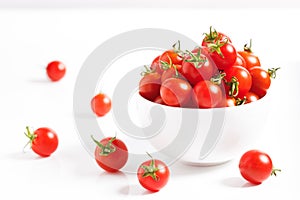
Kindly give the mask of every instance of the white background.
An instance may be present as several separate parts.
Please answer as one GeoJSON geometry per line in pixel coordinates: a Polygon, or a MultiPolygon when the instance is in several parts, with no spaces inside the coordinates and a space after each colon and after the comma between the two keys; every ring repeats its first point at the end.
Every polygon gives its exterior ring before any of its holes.
{"type": "Polygon", "coordinates": [[[269,7],[264,3],[260,9],[258,2],[248,8],[231,3],[232,9],[228,5],[215,8],[207,1],[204,7],[198,4],[195,9],[189,6],[169,8],[164,4],[164,8],[148,9],[140,5],[135,8],[123,7],[113,3],[103,9],[98,3],[94,9],[92,3],[80,8],[80,3],[71,4],[67,1],[62,5],[50,3],[40,4],[33,2],[25,9],[13,3],[18,1],[1,2],[0,19],[0,55],[1,61],[0,86],[1,90],[0,107],[1,138],[0,143],[0,199],[53,199],[58,198],[95,199],[162,199],[174,197],[182,198],[239,199],[258,199],[263,198],[296,199],[300,197],[298,186],[299,175],[298,170],[299,134],[298,127],[300,120],[299,112],[300,108],[298,101],[300,94],[298,77],[300,60],[298,50],[300,29],[296,26],[300,13],[295,3],[281,7],[279,2],[269,7]],[[81,66],[90,53],[100,44],[114,35],[137,28],[164,28],[182,33],[196,41],[201,41],[203,32],[207,32],[210,25],[229,35],[236,45],[242,47],[251,37],[254,42],[254,50],[265,67],[282,67],[272,85],[272,106],[266,122],[263,136],[253,147],[269,153],[276,167],[282,168],[282,172],[276,177],[272,177],[259,186],[252,186],[242,179],[238,170],[238,157],[227,164],[213,167],[193,167],[177,163],[171,166],[171,177],[167,186],[158,193],[149,193],[140,186],[135,175],[126,173],[108,174],[98,167],[92,158],[83,147],[76,131],[72,113],[72,97],[76,78],[81,66]],[[43,126],[51,127],[59,134],[60,144],[56,152],[50,158],[40,158],[29,150],[23,153],[23,147],[27,141],[23,133],[27,125],[36,128],[43,126]],[[45,65],[52,60],[62,60],[67,66],[67,74],[61,82],[53,83],[48,80],[45,74],[45,65]],[[42,5],[51,5],[49,9],[42,5]]]}

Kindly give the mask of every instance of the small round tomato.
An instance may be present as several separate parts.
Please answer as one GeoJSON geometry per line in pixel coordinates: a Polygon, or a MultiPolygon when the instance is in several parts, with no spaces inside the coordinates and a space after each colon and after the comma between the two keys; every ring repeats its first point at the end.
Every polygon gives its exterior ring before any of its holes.
{"type": "Polygon", "coordinates": [[[252,84],[251,91],[256,94],[260,96],[258,97],[263,97],[269,88],[271,84],[271,79],[269,74],[268,71],[265,70],[261,67],[257,66],[249,69],[249,71],[252,77],[252,84]]]}
{"type": "Polygon", "coordinates": [[[100,93],[98,94],[92,98],[91,103],[91,107],[93,112],[99,117],[101,117],[107,114],[111,109],[111,104],[112,106],[111,100],[109,96],[103,93],[100,93]]]}
{"type": "Polygon", "coordinates": [[[246,103],[249,103],[259,100],[259,96],[256,94],[252,92],[247,92],[245,96],[246,100],[246,103]]]}
{"type": "Polygon", "coordinates": [[[195,99],[200,109],[201,108],[208,108],[217,107],[222,102],[223,98],[223,94],[221,89],[220,86],[213,83],[209,81],[200,81],[194,86],[193,90],[195,99]]]}
{"type": "Polygon", "coordinates": [[[191,97],[192,89],[191,85],[186,81],[178,78],[169,78],[162,83],[160,90],[160,95],[163,101],[167,105],[177,107],[181,106],[182,107],[189,101],[191,97]]]}
{"type": "Polygon", "coordinates": [[[258,56],[254,55],[251,48],[252,48],[252,40],[250,40],[250,44],[249,46],[245,45],[244,46],[244,51],[238,51],[238,54],[242,56],[244,59],[246,64],[245,68],[248,69],[249,69],[255,66],[261,66],[260,60],[259,60],[258,56]]]}
{"type": "Polygon", "coordinates": [[[205,53],[202,53],[202,49],[198,48],[188,54],[184,59],[182,63],[182,72],[183,76],[187,79],[192,86],[196,85],[199,81],[206,80],[208,80],[216,73],[217,69],[212,60],[205,55],[205,53]]]}
{"type": "Polygon", "coordinates": [[[239,169],[242,176],[244,178],[248,181],[253,184],[260,184],[264,181],[271,175],[276,175],[276,171],[281,171],[277,169],[273,169],[273,164],[271,159],[269,155],[261,151],[257,150],[250,150],[245,153],[244,153],[240,159],[239,165],[239,169]]]}
{"type": "Polygon", "coordinates": [[[140,80],[139,85],[139,92],[141,96],[151,101],[152,101],[160,94],[161,80],[161,76],[159,73],[155,72],[148,72],[150,73],[145,73],[142,79],[140,80]]]}
{"type": "Polygon", "coordinates": [[[223,71],[226,73],[225,80],[229,86],[226,87],[226,91],[227,95],[241,98],[242,99],[243,99],[245,95],[250,89],[252,85],[252,78],[248,70],[245,68],[241,66],[235,66],[235,65],[223,71]]]}
{"type": "Polygon", "coordinates": [[[170,173],[168,166],[163,162],[159,160],[155,159],[151,159],[142,163],[138,168],[137,172],[137,176],[140,184],[146,189],[151,191],[156,192],[162,189],[167,183],[169,179],[170,173]]]}
{"type": "Polygon", "coordinates": [[[177,65],[181,65],[182,63],[182,57],[173,49],[169,50],[168,50],[162,53],[159,59],[160,65],[162,66],[159,66],[163,69],[166,67],[164,66],[168,64],[170,65],[174,64],[177,65]]]}
{"type": "Polygon", "coordinates": [[[51,62],[47,65],[46,70],[47,74],[51,81],[58,81],[63,78],[66,72],[66,67],[62,62],[58,61],[53,61],[51,62]]]}
{"type": "Polygon", "coordinates": [[[229,68],[236,62],[237,56],[236,50],[234,46],[230,43],[228,42],[217,42],[217,43],[209,45],[208,46],[210,50],[210,55],[213,60],[218,68],[218,69],[223,70],[225,70],[229,68]]]}
{"type": "Polygon", "coordinates": [[[120,170],[127,163],[128,157],[128,151],[127,147],[123,141],[114,137],[109,137],[105,138],[98,142],[98,141],[93,138],[93,135],[92,138],[94,142],[95,142],[97,146],[96,146],[94,154],[96,162],[100,167],[108,172],[116,172],[120,170]]]}
{"type": "Polygon", "coordinates": [[[162,99],[161,96],[157,96],[154,100],[153,102],[160,104],[165,105],[165,104],[162,99]]]}
{"type": "Polygon", "coordinates": [[[42,127],[37,129],[32,133],[27,125],[25,134],[29,139],[28,145],[29,144],[30,144],[33,151],[37,154],[43,157],[47,157],[51,155],[54,151],[55,152],[58,146],[58,137],[55,131],[51,129],[46,127],[42,127]]]}
{"type": "Polygon", "coordinates": [[[160,67],[160,55],[156,57],[152,62],[150,66],[150,69],[154,72],[158,72],[156,73],[162,74],[164,70],[160,67]]]}
{"type": "Polygon", "coordinates": [[[210,28],[210,32],[208,33],[204,33],[205,36],[202,41],[202,46],[207,46],[208,43],[214,43],[218,40],[224,42],[230,42],[231,44],[231,39],[226,35],[223,33],[216,31],[216,29],[213,29],[211,25],[210,28]]]}
{"type": "Polygon", "coordinates": [[[165,70],[164,71],[161,76],[161,82],[164,82],[166,79],[174,77],[177,78],[184,79],[183,75],[181,73],[182,66],[180,65],[173,65],[173,66],[165,70]]]}
{"type": "Polygon", "coordinates": [[[237,52],[237,58],[235,63],[233,64],[236,65],[241,66],[246,68],[246,62],[243,57],[239,54],[237,52]]]}

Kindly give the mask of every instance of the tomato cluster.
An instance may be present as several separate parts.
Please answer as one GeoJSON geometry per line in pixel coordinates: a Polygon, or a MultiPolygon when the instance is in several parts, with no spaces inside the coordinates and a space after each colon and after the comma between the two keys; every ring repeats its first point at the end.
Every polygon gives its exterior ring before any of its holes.
{"type": "Polygon", "coordinates": [[[211,27],[210,32],[205,34],[205,36],[202,40],[201,46],[191,50],[182,51],[174,45],[172,49],[167,50],[155,58],[149,67],[146,66],[146,70],[142,74],[143,76],[139,83],[139,92],[141,96],[151,101],[169,106],[193,108],[209,108],[234,106],[252,102],[265,96],[271,84],[271,78],[275,77],[276,69],[265,70],[261,66],[259,58],[251,51],[251,40],[249,46],[245,45],[243,51],[237,51],[230,39],[227,35],[217,31],[211,27]]]}

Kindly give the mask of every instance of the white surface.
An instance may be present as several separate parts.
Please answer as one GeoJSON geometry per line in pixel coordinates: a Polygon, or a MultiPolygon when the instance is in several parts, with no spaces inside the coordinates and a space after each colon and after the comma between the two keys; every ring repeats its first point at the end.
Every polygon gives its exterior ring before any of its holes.
{"type": "Polygon", "coordinates": [[[203,10],[199,9],[173,10],[129,9],[51,10],[43,9],[37,10],[1,9],[0,14],[0,52],[1,62],[0,85],[1,90],[0,111],[1,130],[0,151],[0,180],[1,186],[0,199],[55,199],[63,197],[81,199],[162,199],[173,197],[182,198],[187,197],[217,199],[260,199],[264,197],[271,199],[275,197],[279,199],[296,199],[300,197],[298,186],[300,176],[297,167],[300,149],[298,142],[299,138],[300,107],[298,101],[300,94],[298,77],[300,60],[298,48],[300,31],[294,23],[300,16],[298,9],[278,10],[267,9],[249,10],[203,10]],[[273,108],[266,122],[268,127],[262,138],[253,148],[264,150],[271,156],[275,165],[283,170],[276,178],[272,177],[259,186],[251,186],[241,178],[238,169],[238,159],[217,167],[192,167],[177,163],[171,166],[171,177],[167,186],[158,193],[150,194],[140,186],[135,175],[122,173],[111,175],[100,169],[82,146],[76,131],[72,114],[72,94],[77,74],[82,64],[91,51],[108,38],[125,31],[145,27],[166,28],[180,32],[198,41],[210,25],[231,35],[237,46],[241,46],[252,37],[255,51],[260,56],[264,66],[281,67],[277,80],[273,81],[273,108]],[[51,157],[42,159],[31,152],[23,153],[22,149],[27,140],[23,134],[26,124],[33,127],[48,126],[57,131],[60,141],[58,149],[51,157]],[[68,66],[66,76],[58,83],[50,83],[44,73],[44,66],[50,61],[56,59],[61,60],[68,66]]]}

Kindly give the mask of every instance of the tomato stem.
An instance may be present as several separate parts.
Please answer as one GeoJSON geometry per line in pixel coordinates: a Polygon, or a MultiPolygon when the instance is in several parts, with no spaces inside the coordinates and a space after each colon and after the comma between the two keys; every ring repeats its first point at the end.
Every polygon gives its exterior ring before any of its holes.
{"type": "Polygon", "coordinates": [[[280,70],[280,67],[276,68],[270,68],[269,67],[268,72],[270,76],[270,78],[275,79],[276,77],[276,73],[279,68],[280,70]]]}
{"type": "Polygon", "coordinates": [[[236,97],[238,95],[239,91],[239,83],[237,78],[233,76],[231,79],[231,81],[226,83],[229,87],[230,88],[229,91],[229,96],[232,97],[236,97]]]}
{"type": "Polygon", "coordinates": [[[274,168],[271,173],[271,177],[272,175],[277,176],[277,172],[281,172],[281,169],[274,168]]]}
{"type": "Polygon", "coordinates": [[[236,106],[244,105],[245,104],[247,100],[246,96],[245,95],[243,99],[239,98],[236,98],[236,106]]]}
{"type": "Polygon", "coordinates": [[[112,137],[108,142],[106,145],[101,144],[101,143],[94,138],[92,134],[91,136],[92,140],[94,141],[99,148],[101,148],[102,151],[100,153],[101,156],[107,156],[112,153],[116,151],[116,148],[113,144],[112,146],[112,142],[116,139],[116,136],[112,137]]]}
{"type": "Polygon", "coordinates": [[[156,174],[156,173],[159,169],[155,166],[155,161],[151,155],[147,152],[146,152],[151,159],[150,165],[148,166],[144,165],[140,167],[144,169],[144,173],[143,173],[142,177],[145,177],[143,178],[150,176],[153,180],[158,181],[159,179],[159,178],[156,174]]]}
{"type": "Polygon", "coordinates": [[[196,55],[190,51],[188,50],[186,50],[186,54],[190,56],[190,59],[186,59],[185,61],[193,64],[196,69],[197,67],[197,69],[201,67],[203,63],[207,62],[206,58],[203,59],[201,56],[201,48],[198,48],[197,54],[196,55]]]}
{"type": "Polygon", "coordinates": [[[147,75],[151,73],[154,73],[154,71],[150,69],[147,65],[144,65],[145,70],[141,72],[141,76],[143,76],[147,75]]]}
{"type": "Polygon", "coordinates": [[[222,72],[224,73],[220,73],[215,76],[213,76],[210,80],[213,84],[220,85],[221,85],[222,81],[226,75],[226,73],[222,72]]]}
{"type": "Polygon", "coordinates": [[[250,42],[249,47],[247,42],[244,46],[244,51],[251,53],[252,53],[252,39],[250,39],[250,42]]]}
{"type": "Polygon", "coordinates": [[[33,141],[37,136],[31,132],[29,126],[26,126],[26,132],[24,132],[25,135],[28,139],[29,137],[29,140],[24,147],[23,150],[29,145],[30,145],[30,149],[32,147],[32,143],[33,141]]]}

